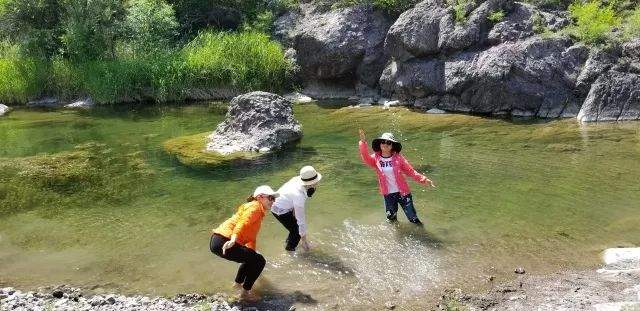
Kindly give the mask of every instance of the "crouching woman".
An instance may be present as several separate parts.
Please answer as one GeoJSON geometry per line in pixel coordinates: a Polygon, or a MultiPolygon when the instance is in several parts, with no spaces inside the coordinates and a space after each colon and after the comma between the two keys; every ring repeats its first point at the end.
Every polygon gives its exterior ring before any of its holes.
{"type": "Polygon", "coordinates": [[[259,186],[254,192],[253,196],[249,197],[246,203],[241,205],[233,216],[228,219],[217,228],[213,230],[210,242],[210,249],[212,253],[227,260],[236,262],[240,264],[235,280],[234,288],[242,288],[241,299],[248,301],[256,301],[260,299],[252,290],[253,285],[261,273],[266,263],[265,258],[260,254],[256,252],[256,238],[261,226],[262,220],[279,194],[273,190],[268,186],[259,186]]]}

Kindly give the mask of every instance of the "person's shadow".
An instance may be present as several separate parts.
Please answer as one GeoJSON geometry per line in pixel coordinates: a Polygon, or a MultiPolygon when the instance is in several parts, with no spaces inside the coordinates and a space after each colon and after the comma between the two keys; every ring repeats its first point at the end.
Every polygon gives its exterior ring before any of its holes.
{"type": "Polygon", "coordinates": [[[400,241],[401,241],[407,238],[413,239],[417,241],[421,244],[427,247],[432,248],[439,248],[443,246],[444,242],[432,233],[428,231],[423,225],[417,225],[410,223],[406,223],[396,222],[388,225],[393,226],[395,237],[400,241]]]}
{"type": "Polygon", "coordinates": [[[268,280],[268,278],[262,277],[258,280],[260,287],[256,290],[263,298],[258,302],[253,303],[238,301],[230,303],[231,307],[237,306],[242,310],[253,308],[260,310],[287,311],[291,309],[294,304],[316,305],[319,302],[310,295],[299,290],[295,290],[291,292],[285,292],[275,287],[273,283],[268,280]]]}

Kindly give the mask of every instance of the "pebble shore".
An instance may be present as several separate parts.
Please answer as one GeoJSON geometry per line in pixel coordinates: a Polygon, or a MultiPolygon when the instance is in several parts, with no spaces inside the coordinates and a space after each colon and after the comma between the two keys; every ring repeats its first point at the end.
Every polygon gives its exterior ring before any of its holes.
{"type": "Polygon", "coordinates": [[[85,310],[117,311],[132,310],[151,310],[202,311],[206,310],[221,311],[231,310],[235,311],[248,310],[259,310],[254,307],[244,308],[230,303],[229,297],[219,294],[211,296],[196,294],[179,294],[172,298],[137,296],[129,296],[114,294],[97,294],[86,297],[80,289],[66,286],[60,286],[55,288],[43,290],[23,292],[10,287],[0,288],[0,310],[31,310],[35,311],[56,310],[80,311],[85,310]]]}

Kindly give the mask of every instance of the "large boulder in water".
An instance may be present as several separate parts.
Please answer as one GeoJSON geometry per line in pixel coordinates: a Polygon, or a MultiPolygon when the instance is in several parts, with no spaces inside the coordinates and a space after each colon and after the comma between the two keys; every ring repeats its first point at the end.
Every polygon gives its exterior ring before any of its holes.
{"type": "Polygon", "coordinates": [[[292,103],[279,95],[265,92],[252,92],[235,97],[232,101],[227,112],[226,120],[219,124],[214,132],[208,137],[209,141],[205,150],[225,154],[240,152],[249,152],[253,151],[266,152],[280,148],[286,144],[300,139],[302,135],[302,129],[300,123],[293,117],[292,103]]]}
{"type": "Polygon", "coordinates": [[[0,105],[0,116],[3,116],[9,112],[11,108],[5,105],[1,104],[0,105]]]}

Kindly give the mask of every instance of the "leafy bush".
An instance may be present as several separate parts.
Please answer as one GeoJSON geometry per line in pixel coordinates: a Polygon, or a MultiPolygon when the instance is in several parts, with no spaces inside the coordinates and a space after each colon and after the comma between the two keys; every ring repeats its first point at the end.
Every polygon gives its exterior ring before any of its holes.
{"type": "Polygon", "coordinates": [[[575,37],[584,42],[592,44],[604,41],[607,35],[612,29],[620,24],[620,19],[611,6],[607,6],[603,7],[600,2],[596,0],[585,3],[581,3],[578,1],[570,5],[569,10],[574,23],[572,27],[572,32],[575,37]]]}
{"type": "Polygon", "coordinates": [[[40,58],[50,58],[57,54],[61,46],[60,38],[62,34],[59,24],[62,18],[64,10],[59,0],[32,0],[28,1],[18,0],[2,0],[0,8],[0,35],[20,45],[23,52],[28,55],[40,58]]]}
{"type": "Polygon", "coordinates": [[[493,12],[488,16],[488,20],[492,22],[492,23],[496,23],[500,22],[504,19],[505,15],[504,11],[503,10],[500,10],[493,12]]]}
{"type": "Polygon", "coordinates": [[[178,25],[173,8],[165,2],[161,0],[132,0],[128,3],[126,17],[124,23],[125,33],[130,45],[134,51],[139,54],[143,54],[157,51],[163,49],[172,44],[177,34],[178,25]]]}
{"type": "Polygon", "coordinates": [[[66,52],[66,56],[77,61],[92,60],[106,57],[111,58],[115,58],[115,52],[116,40],[122,36],[122,21],[125,15],[124,7],[121,0],[99,0],[95,1],[77,0],[68,0],[65,4],[66,11],[64,19],[61,25],[63,32],[62,40],[64,44],[66,52]]]}

